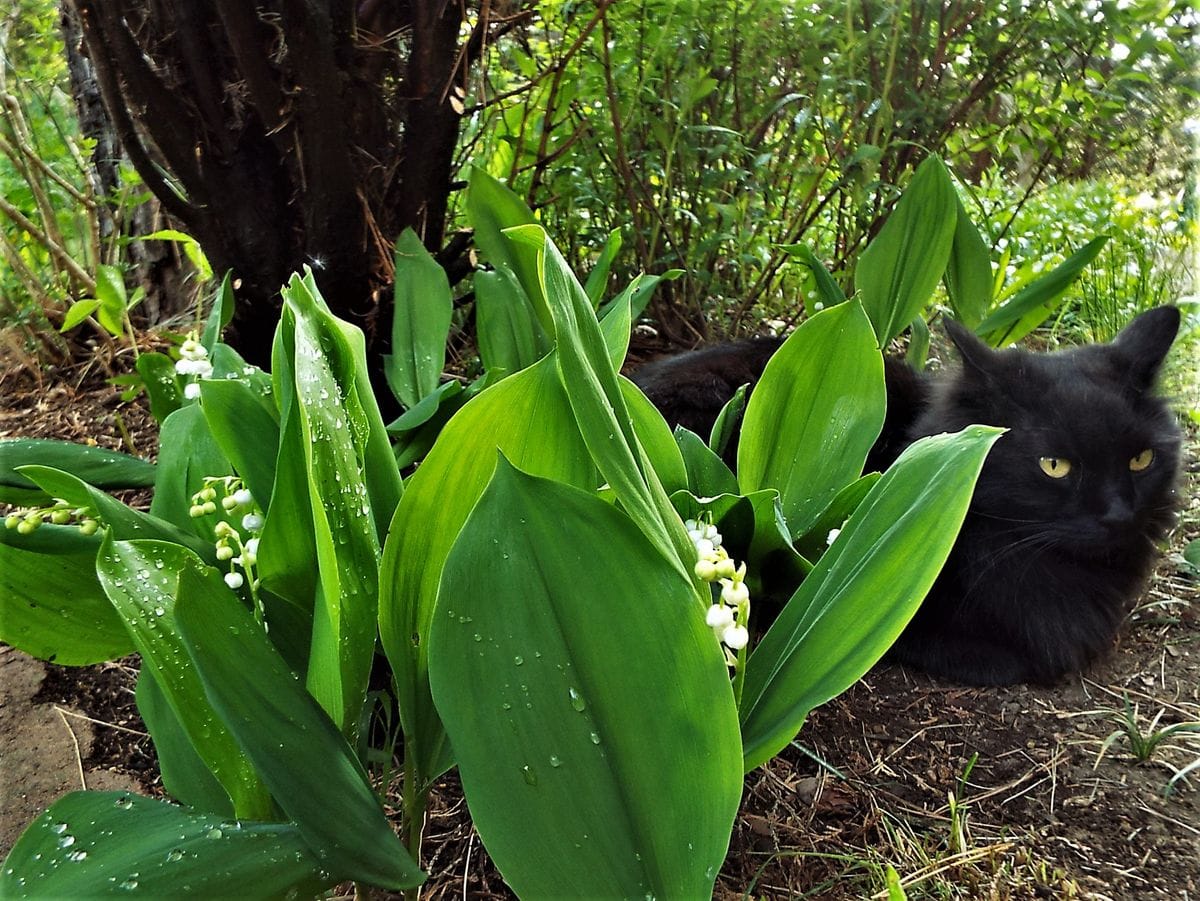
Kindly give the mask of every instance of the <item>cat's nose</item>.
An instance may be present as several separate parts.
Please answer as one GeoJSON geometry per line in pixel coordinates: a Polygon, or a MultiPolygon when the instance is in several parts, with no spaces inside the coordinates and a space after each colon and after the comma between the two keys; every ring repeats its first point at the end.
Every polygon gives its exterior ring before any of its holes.
{"type": "Polygon", "coordinates": [[[1132,507],[1124,498],[1110,498],[1099,519],[1102,525],[1111,530],[1123,527],[1129,524],[1134,519],[1134,512],[1132,507]]]}

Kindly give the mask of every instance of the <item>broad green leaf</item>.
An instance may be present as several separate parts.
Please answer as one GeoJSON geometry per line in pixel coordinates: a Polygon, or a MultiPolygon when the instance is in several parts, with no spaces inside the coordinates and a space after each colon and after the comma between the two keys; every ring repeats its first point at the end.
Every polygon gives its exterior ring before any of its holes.
{"type": "Polygon", "coordinates": [[[973,329],[993,347],[1017,341],[1045,321],[1063,295],[1084,269],[1099,253],[1108,239],[1108,235],[1101,235],[1091,241],[1050,272],[1019,291],[973,329]]]}
{"type": "Polygon", "coordinates": [[[220,340],[223,330],[232,320],[235,310],[236,303],[232,287],[232,273],[227,271],[218,290],[201,336],[201,343],[211,356],[220,340]]]}
{"type": "Polygon", "coordinates": [[[285,307],[275,336],[272,351],[272,368],[273,393],[280,410],[280,432],[274,482],[259,547],[258,573],[264,587],[300,608],[311,610],[315,602],[318,580],[317,554],[308,491],[308,476],[300,410],[295,401],[295,378],[292,362],[295,353],[294,318],[285,307]]]}
{"type": "Polygon", "coordinates": [[[119,267],[107,264],[99,264],[96,269],[96,294],[100,304],[95,314],[101,325],[115,337],[123,334],[125,327],[124,317],[127,304],[127,298],[123,274],[119,267]]]}
{"type": "Polygon", "coordinates": [[[183,403],[183,388],[173,360],[164,354],[154,352],[140,354],[136,364],[137,371],[141,375],[150,403],[152,415],[160,424],[183,403]]]}
{"type": "Polygon", "coordinates": [[[605,321],[613,306],[628,294],[630,304],[631,318],[635,320],[642,315],[648,305],[654,290],[660,282],[674,280],[685,274],[685,269],[670,269],[661,274],[640,274],[634,278],[618,296],[605,302],[597,311],[597,318],[601,321],[605,321]]]}
{"type": "Polygon", "coordinates": [[[663,486],[663,490],[669,493],[688,486],[688,476],[681,450],[661,414],[633,382],[622,376],[618,376],[618,383],[627,407],[634,432],[647,460],[663,486]]]}
{"type": "Polygon", "coordinates": [[[674,438],[682,454],[686,469],[686,484],[689,491],[700,496],[715,496],[721,494],[737,494],[739,490],[736,478],[721,458],[709,448],[699,436],[682,426],[677,426],[674,431],[674,438]]]}
{"type": "Polygon", "coordinates": [[[476,297],[476,325],[481,361],[488,372],[502,371],[511,374],[519,371],[533,364],[549,350],[550,341],[534,313],[530,301],[512,273],[506,269],[476,272],[474,282],[476,297]]]}
{"type": "Polygon", "coordinates": [[[862,476],[838,492],[826,508],[806,531],[795,540],[794,545],[797,551],[807,559],[815,560],[823,554],[829,543],[828,538],[832,530],[836,529],[840,530],[846,521],[863,500],[880,477],[879,473],[873,472],[862,476]]]}
{"type": "Polygon", "coordinates": [[[925,438],[910,446],[871,490],[755,649],[748,660],[740,712],[746,771],[760,766],[793,740],[810,710],[841,693],[869,670],[897,638],[934,582],[957,536],[986,453],[1001,431],[990,427],[971,426],[959,433],[925,438]]]}
{"type": "Polygon", "coordinates": [[[978,230],[972,222],[961,200],[956,194],[956,222],[950,255],[944,278],[951,305],[956,319],[972,329],[979,325],[991,304],[993,281],[990,254],[978,230]]]}
{"type": "MultiPolygon", "coordinates": [[[[556,355],[559,373],[579,429],[594,462],[630,517],[667,558],[675,561],[685,576],[689,576],[695,559],[694,547],[683,528],[658,477],[637,438],[628,407],[610,361],[599,324],[583,290],[552,241],[539,225],[509,229],[507,233],[521,249],[521,257],[535,257],[541,280],[541,288],[553,318],[557,347],[556,355]]],[[[678,453],[668,434],[668,444],[678,453]]]]}
{"type": "Polygon", "coordinates": [[[504,236],[503,231],[508,228],[536,223],[536,218],[523,201],[511,190],[476,165],[471,170],[466,198],[467,217],[474,229],[474,241],[495,269],[509,271],[516,279],[517,285],[527,299],[536,321],[545,333],[552,333],[553,325],[540,286],[540,274],[533,260],[516,252],[511,242],[504,236]]]}
{"type": "Polygon", "coordinates": [[[406,228],[396,242],[391,355],[384,359],[385,374],[390,387],[402,405],[409,409],[437,388],[445,357],[445,347],[453,310],[453,301],[446,272],[429,253],[411,228],[406,228]]]}
{"type": "Polygon", "coordinates": [[[61,498],[74,507],[91,509],[99,521],[106,526],[111,537],[116,540],[154,539],[176,543],[187,547],[209,562],[215,561],[215,549],[212,544],[162,518],[133,509],[71,474],[45,466],[27,465],[19,467],[19,471],[52,497],[61,498]]]}
{"type": "Polygon", "coordinates": [[[596,261],[589,273],[584,286],[586,293],[594,308],[598,308],[606,292],[607,284],[612,265],[622,245],[622,237],[619,228],[610,232],[596,261]]]}
{"type": "MultiPolygon", "coordinates": [[[[378,420],[373,398],[363,398],[359,390],[367,384],[364,357],[306,283],[295,277],[284,292],[287,326],[292,328],[295,401],[290,409],[299,420],[299,447],[281,448],[281,452],[302,454],[305,485],[319,574],[317,598],[313,610],[312,650],[307,675],[308,688],[348,736],[353,734],[364,699],[375,645],[378,589],[379,537],[386,524],[373,522],[373,516],[390,515],[399,492],[399,476],[390,448],[376,473],[390,467],[396,494],[372,496],[367,477],[370,463],[371,411],[378,420]],[[374,501],[382,501],[385,509],[373,510],[374,501]]],[[[377,430],[387,438],[381,419],[377,430]]],[[[354,332],[359,345],[362,333],[354,332]]]]}
{"type": "Polygon", "coordinates": [[[117,451],[51,439],[19,439],[0,439],[0,485],[38,491],[37,497],[48,498],[31,480],[16,471],[16,467],[29,464],[37,464],[70,472],[83,481],[98,488],[106,489],[148,487],[154,485],[156,470],[154,463],[117,451]]]}
{"type": "Polygon", "coordinates": [[[182,573],[195,568],[213,588],[213,592],[227,595],[233,603],[239,603],[225,586],[216,570],[206,567],[191,553],[175,544],[157,541],[106,541],[96,564],[99,580],[111,602],[125,622],[145,666],[150,670],[165,698],[196,751],[230,797],[237,816],[253,819],[269,819],[274,808],[254,769],[211,706],[178,631],[177,602],[182,573]]]}
{"type": "Polygon", "coordinates": [[[100,300],[93,298],[85,298],[71,304],[64,316],[59,331],[63,333],[76,327],[97,311],[101,304],[100,300]]]}
{"type": "Polygon", "coordinates": [[[780,246],[781,250],[809,269],[813,281],[814,291],[804,296],[805,310],[809,317],[824,309],[840,304],[846,300],[845,295],[823,263],[808,244],[789,244],[780,246]]]}
{"type": "Polygon", "coordinates": [[[746,581],[753,595],[768,592],[773,598],[788,599],[813,566],[793,548],[791,535],[778,510],[778,491],[767,489],[743,496],[736,493],[725,493],[714,496],[699,496],[689,491],[676,491],[670,499],[682,519],[697,519],[706,514],[724,538],[723,546],[734,559],[747,563],[746,581]]]}
{"type": "Polygon", "coordinates": [[[626,289],[608,306],[608,314],[600,322],[600,327],[613,369],[619,372],[626,358],[632,329],[632,315],[630,303],[630,296],[632,292],[626,289]]]}
{"type": "Polygon", "coordinates": [[[0,869],[0,897],[15,898],[175,897],[265,899],[316,894],[337,882],[309,850],[295,825],[242,822],[193,812],[163,801],[121,792],[80,791],[65,795],[25,830],[0,869]]]}
{"type": "Polygon", "coordinates": [[[778,489],[784,515],[794,533],[804,532],[837,493],[861,474],[865,459],[882,428],[886,402],[882,357],[876,347],[870,323],[858,302],[849,302],[821,312],[794,331],[771,358],[748,403],[738,448],[738,480],[744,494],[768,487],[778,489]]]}
{"type": "Polygon", "coordinates": [[[723,406],[715,421],[708,440],[708,445],[713,452],[725,459],[727,450],[735,434],[739,434],[748,391],[748,385],[743,385],[738,387],[733,396],[723,406]]]}
{"type": "Polygon", "coordinates": [[[223,518],[220,506],[215,513],[196,518],[190,516],[193,495],[204,487],[204,477],[219,477],[232,474],[231,466],[212,436],[203,412],[198,404],[191,403],[170,414],[162,424],[159,439],[160,450],[158,472],[150,513],[208,540],[217,521],[223,518]]]}
{"type": "Polygon", "coordinates": [[[588,493],[520,473],[501,460],[491,484],[467,522],[448,559],[430,639],[431,686],[450,733],[473,820],[488,851],[509,884],[523,897],[709,897],[726,849],[741,790],[735,705],[719,650],[689,584],[624,514],[588,493]]]}
{"type": "Polygon", "coordinates": [[[909,344],[905,356],[905,360],[910,368],[918,372],[924,371],[927,361],[931,337],[928,325],[922,315],[917,317],[911,322],[909,344]]]}
{"type": "Polygon", "coordinates": [[[280,438],[280,428],[274,408],[245,382],[239,379],[214,379],[201,382],[202,412],[212,439],[263,509],[267,507],[272,496],[280,438]]]}
{"type": "Polygon", "coordinates": [[[32,536],[21,536],[14,530],[0,529],[0,640],[37,658],[63,665],[86,665],[119,658],[133,651],[133,641],[96,579],[95,566],[100,537],[80,535],[78,527],[43,525],[32,536]]]}
{"type": "Polygon", "coordinates": [[[203,684],[208,699],[274,796],[329,873],[341,879],[354,879],[394,890],[419,885],[423,876],[392,829],[361,765],[334,723],[273,648],[266,634],[236,597],[190,568],[181,573],[175,616],[183,642],[203,684]]]}
{"type": "Polygon", "coordinates": [[[229,795],[197,751],[184,725],[149,666],[143,666],[139,670],[135,695],[138,712],[152,738],[163,787],[170,798],[198,812],[230,817],[236,815],[229,795]]]}
{"type": "Polygon", "coordinates": [[[957,223],[957,194],[943,163],[935,156],[929,156],[919,167],[883,227],[860,256],[855,269],[855,284],[860,292],[863,306],[875,330],[878,346],[884,347],[916,317],[929,301],[947,266],[957,223]]]}
{"type": "Polygon", "coordinates": [[[415,762],[423,779],[431,780],[451,766],[452,759],[439,718],[433,708],[428,685],[428,631],[444,561],[463,523],[493,474],[496,449],[528,471],[591,490],[601,481],[577,428],[552,355],[490,387],[468,402],[447,424],[441,436],[408,483],[385,542],[380,575],[380,637],[397,679],[400,713],[406,738],[406,757],[415,762]]]}
{"type": "Polygon", "coordinates": [[[196,278],[201,283],[209,281],[214,274],[210,263],[199,243],[193,236],[175,229],[164,229],[140,237],[136,240],[165,240],[177,243],[181,246],[185,254],[196,269],[196,278]]]}

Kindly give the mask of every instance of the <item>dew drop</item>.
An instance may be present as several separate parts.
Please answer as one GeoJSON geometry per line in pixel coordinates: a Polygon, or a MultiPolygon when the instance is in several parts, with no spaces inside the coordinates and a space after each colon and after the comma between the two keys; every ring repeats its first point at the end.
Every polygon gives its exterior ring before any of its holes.
{"type": "Polygon", "coordinates": [[[482,640],[482,635],[479,633],[475,633],[473,636],[473,640],[476,642],[481,642],[482,640]]]}
{"type": "Polygon", "coordinates": [[[570,687],[569,692],[570,702],[573,709],[579,712],[585,711],[586,703],[582,696],[574,687],[570,687]]]}
{"type": "Polygon", "coordinates": [[[522,766],[522,776],[527,785],[533,786],[537,785],[537,776],[534,770],[528,765],[522,766]]]}
{"type": "Polygon", "coordinates": [[[206,836],[211,839],[220,839],[223,835],[222,829],[218,827],[212,827],[207,831],[206,836]]]}
{"type": "Polygon", "coordinates": [[[70,853],[67,859],[73,862],[79,862],[87,858],[88,852],[82,849],[78,849],[70,853]]]}
{"type": "Polygon", "coordinates": [[[599,745],[601,740],[599,735],[594,731],[590,733],[590,738],[591,742],[595,745],[599,745]]]}
{"type": "Polygon", "coordinates": [[[514,664],[517,666],[521,666],[524,662],[524,658],[520,655],[514,656],[514,664]]]}
{"type": "Polygon", "coordinates": [[[184,855],[182,850],[178,849],[173,849],[166,856],[167,861],[174,862],[181,860],[184,855]]]}
{"type": "Polygon", "coordinates": [[[559,768],[562,764],[562,760],[556,755],[551,755],[549,759],[550,766],[554,768],[559,768]]]}

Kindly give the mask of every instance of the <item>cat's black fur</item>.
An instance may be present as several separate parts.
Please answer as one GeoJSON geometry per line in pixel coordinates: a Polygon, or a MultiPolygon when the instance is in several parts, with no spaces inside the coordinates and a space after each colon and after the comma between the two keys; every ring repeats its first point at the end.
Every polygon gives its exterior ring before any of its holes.
{"type": "MultiPolygon", "coordinates": [[[[1166,306],[1140,315],[1111,343],[1042,354],[1016,349],[994,351],[952,321],[946,328],[964,360],[960,370],[944,379],[926,380],[895,361],[887,366],[889,417],[867,468],[885,468],[912,440],[978,423],[1007,428],[987,458],[959,537],[935,585],[890,653],[891,659],[970,685],[1051,682],[1084,668],[1110,646],[1129,606],[1144,584],[1156,556],[1156,545],[1174,521],[1181,439],[1172,414],[1153,392],[1155,377],[1179,327],[1179,311],[1166,306]],[[1041,470],[1041,457],[1070,461],[1068,475],[1055,479],[1041,470]],[[1141,471],[1131,470],[1130,462],[1149,449],[1154,460],[1141,471]]],[[[778,339],[715,347],[648,365],[633,377],[667,417],[705,435],[721,406],[741,383],[755,383],[778,339]]]]}

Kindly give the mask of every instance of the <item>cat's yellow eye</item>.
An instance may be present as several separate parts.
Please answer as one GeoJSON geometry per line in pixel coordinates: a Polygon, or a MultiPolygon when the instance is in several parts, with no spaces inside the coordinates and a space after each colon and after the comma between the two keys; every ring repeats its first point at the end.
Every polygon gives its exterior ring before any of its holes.
{"type": "Polygon", "coordinates": [[[1129,469],[1135,472],[1140,472],[1145,470],[1150,466],[1154,459],[1154,451],[1147,448],[1129,460],[1129,469]]]}
{"type": "Polygon", "coordinates": [[[1041,470],[1048,476],[1052,478],[1059,479],[1063,478],[1071,471],[1071,463],[1067,459],[1056,457],[1040,457],[1039,462],[1041,470]]]}

